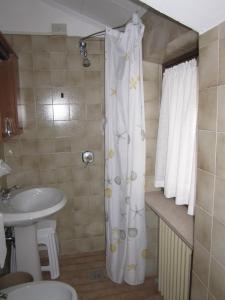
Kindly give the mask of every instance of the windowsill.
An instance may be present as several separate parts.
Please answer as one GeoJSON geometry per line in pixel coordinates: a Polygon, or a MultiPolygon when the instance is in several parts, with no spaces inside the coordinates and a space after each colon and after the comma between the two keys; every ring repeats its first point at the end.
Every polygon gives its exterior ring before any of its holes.
{"type": "Polygon", "coordinates": [[[193,233],[194,217],[187,214],[187,208],[183,205],[180,206],[175,204],[174,198],[169,199],[165,198],[164,194],[161,191],[149,192],[145,194],[145,201],[148,206],[164,221],[168,224],[175,233],[193,250],[193,233]]]}

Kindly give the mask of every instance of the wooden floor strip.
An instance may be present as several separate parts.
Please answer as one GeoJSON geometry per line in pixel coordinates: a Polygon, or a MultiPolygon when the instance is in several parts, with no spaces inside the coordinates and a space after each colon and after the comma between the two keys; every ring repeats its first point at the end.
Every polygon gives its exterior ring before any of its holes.
{"type": "MultiPolygon", "coordinates": [[[[57,280],[67,283],[75,288],[79,296],[79,300],[151,300],[162,300],[158,292],[153,278],[148,277],[143,284],[136,286],[131,286],[125,283],[117,284],[111,281],[106,275],[105,260],[105,255],[103,251],[99,252],[72,255],[62,256],[60,259],[60,276],[57,280]]],[[[50,278],[48,272],[44,272],[43,275],[44,279],[49,280],[50,278]]],[[[47,263],[46,259],[42,257],[42,263],[47,263]]]]}

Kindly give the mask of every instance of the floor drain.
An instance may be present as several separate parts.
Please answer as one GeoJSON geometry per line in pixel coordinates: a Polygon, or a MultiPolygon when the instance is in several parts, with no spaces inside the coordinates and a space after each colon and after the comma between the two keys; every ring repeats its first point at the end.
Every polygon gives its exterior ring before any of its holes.
{"type": "Polygon", "coordinates": [[[89,278],[92,280],[97,280],[102,279],[106,277],[105,271],[103,270],[94,270],[90,272],[89,273],[89,278]]]}

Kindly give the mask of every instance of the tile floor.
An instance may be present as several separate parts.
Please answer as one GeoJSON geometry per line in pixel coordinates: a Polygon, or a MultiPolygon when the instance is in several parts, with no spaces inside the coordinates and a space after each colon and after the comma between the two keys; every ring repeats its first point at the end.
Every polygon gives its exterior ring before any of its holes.
{"type": "MultiPolygon", "coordinates": [[[[129,300],[159,300],[163,299],[159,295],[155,284],[153,278],[147,278],[143,284],[138,286],[130,286],[126,284],[116,284],[107,278],[105,268],[105,256],[104,252],[96,252],[78,255],[62,256],[60,259],[60,266],[61,274],[59,280],[72,285],[76,290],[79,296],[79,300],[129,300]]],[[[46,271],[44,274],[44,279],[49,279],[49,275],[46,271]]]]}

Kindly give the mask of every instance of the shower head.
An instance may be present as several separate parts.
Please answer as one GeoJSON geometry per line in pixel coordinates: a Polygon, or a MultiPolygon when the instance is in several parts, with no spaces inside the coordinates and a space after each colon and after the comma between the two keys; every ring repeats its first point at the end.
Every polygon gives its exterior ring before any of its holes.
{"type": "Polygon", "coordinates": [[[89,67],[91,64],[90,60],[86,57],[84,57],[83,60],[83,66],[85,67],[89,67]]]}
{"type": "Polygon", "coordinates": [[[92,64],[91,63],[87,56],[86,42],[84,40],[80,40],[79,45],[80,50],[80,54],[83,58],[83,65],[84,67],[88,67],[92,64]]]}

